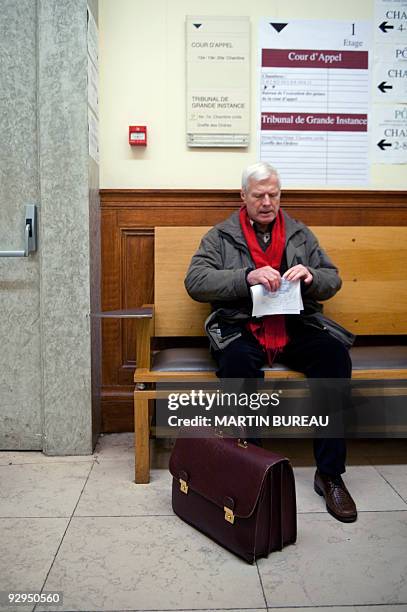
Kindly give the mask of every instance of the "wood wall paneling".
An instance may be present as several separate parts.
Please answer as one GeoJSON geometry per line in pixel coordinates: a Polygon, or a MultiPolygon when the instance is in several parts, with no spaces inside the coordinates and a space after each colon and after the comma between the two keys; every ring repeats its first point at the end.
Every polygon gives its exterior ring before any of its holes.
{"type": "MultiPolygon", "coordinates": [[[[104,189],[100,191],[101,202],[102,266],[102,310],[109,310],[136,307],[153,302],[154,226],[210,226],[224,219],[240,206],[239,190],[112,190],[104,189]]],[[[407,191],[327,190],[291,190],[283,192],[282,205],[290,215],[310,225],[407,225],[407,191]]],[[[102,422],[103,432],[133,431],[133,373],[135,365],[136,338],[134,325],[131,321],[109,320],[104,319],[102,326],[102,422]]]]}
{"type": "MultiPolygon", "coordinates": [[[[121,270],[121,282],[122,308],[140,307],[144,304],[153,302],[153,288],[152,277],[146,272],[153,270],[154,262],[154,228],[140,228],[138,229],[126,229],[121,232],[122,253],[121,270]]],[[[119,384],[131,385],[133,381],[133,376],[136,360],[136,335],[134,322],[122,320],[121,365],[119,372],[119,384]]]]}

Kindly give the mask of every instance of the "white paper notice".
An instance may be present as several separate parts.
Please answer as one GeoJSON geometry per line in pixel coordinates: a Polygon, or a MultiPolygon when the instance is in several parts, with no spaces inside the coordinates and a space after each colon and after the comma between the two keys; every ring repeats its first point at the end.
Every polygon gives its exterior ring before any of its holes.
{"type": "Polygon", "coordinates": [[[281,314],[299,314],[303,307],[300,281],[292,282],[282,279],[280,287],[277,291],[269,291],[261,284],[250,287],[253,304],[252,317],[260,317],[268,315],[281,314]]]}
{"type": "Polygon", "coordinates": [[[407,23],[407,0],[376,0],[375,5],[375,37],[377,42],[388,43],[402,43],[406,41],[407,23]]]}
{"type": "Polygon", "coordinates": [[[98,102],[99,78],[98,71],[91,60],[88,54],[88,103],[97,116],[99,115],[98,102]]]}
{"type": "Polygon", "coordinates": [[[87,10],[88,20],[87,34],[88,54],[88,85],[87,89],[88,93],[88,142],[89,154],[99,166],[99,126],[98,115],[99,111],[98,106],[99,73],[98,68],[98,29],[92,13],[88,6],[87,10]]]}
{"type": "Polygon", "coordinates": [[[369,51],[372,25],[368,22],[351,22],[294,20],[285,22],[278,20],[268,19],[261,22],[260,31],[260,158],[275,165],[282,175],[283,184],[366,185],[369,179],[368,113],[369,109],[369,51]]]}
{"type": "Polygon", "coordinates": [[[372,116],[372,142],[373,162],[387,164],[407,163],[407,0],[375,0],[375,34],[374,95],[374,106],[372,116]]]}
{"type": "Polygon", "coordinates": [[[98,29],[94,18],[88,6],[87,10],[88,18],[87,39],[88,53],[95,66],[98,66],[98,29]]]}
{"type": "Polygon", "coordinates": [[[373,134],[372,144],[373,150],[373,161],[377,163],[401,163],[407,163],[407,105],[394,104],[392,105],[378,105],[374,107],[373,118],[372,122],[373,126],[372,130],[373,134]]]}
{"type": "Polygon", "coordinates": [[[374,93],[375,101],[382,103],[397,102],[407,102],[407,31],[406,34],[406,45],[375,44],[374,81],[374,93]]]}
{"type": "Polygon", "coordinates": [[[99,166],[99,124],[98,120],[94,115],[90,108],[88,106],[88,136],[89,150],[89,154],[95,161],[99,166]]]}

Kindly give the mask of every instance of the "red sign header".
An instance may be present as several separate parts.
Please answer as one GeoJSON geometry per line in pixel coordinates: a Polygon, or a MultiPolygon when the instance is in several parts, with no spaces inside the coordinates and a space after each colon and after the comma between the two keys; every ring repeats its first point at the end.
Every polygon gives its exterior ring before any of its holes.
{"type": "Polygon", "coordinates": [[[354,51],[320,50],[279,49],[262,49],[262,66],[265,67],[324,68],[357,69],[368,69],[368,51],[354,51]]]}
{"type": "Polygon", "coordinates": [[[368,121],[367,114],[348,114],[326,113],[288,113],[268,112],[261,115],[261,130],[318,131],[326,131],[367,132],[367,125],[368,121]]]}

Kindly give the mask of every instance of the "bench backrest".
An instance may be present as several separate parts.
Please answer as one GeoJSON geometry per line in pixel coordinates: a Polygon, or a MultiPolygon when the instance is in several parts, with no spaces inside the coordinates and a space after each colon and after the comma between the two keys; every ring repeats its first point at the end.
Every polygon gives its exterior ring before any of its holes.
{"type": "MultiPolygon", "coordinates": [[[[335,297],[324,303],[324,313],[356,334],[371,335],[407,334],[407,227],[379,227],[321,226],[311,228],[318,238],[321,245],[338,268],[343,282],[342,288],[335,297]]],[[[192,256],[198,247],[202,237],[210,227],[156,227],[155,232],[155,280],[156,336],[199,336],[204,334],[203,323],[209,311],[209,305],[196,302],[189,297],[184,287],[184,279],[192,256]]]]}

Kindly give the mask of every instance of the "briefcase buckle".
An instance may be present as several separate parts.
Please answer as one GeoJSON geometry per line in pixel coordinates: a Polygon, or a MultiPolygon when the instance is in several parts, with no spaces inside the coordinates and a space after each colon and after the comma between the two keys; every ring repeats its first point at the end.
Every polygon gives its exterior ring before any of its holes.
{"type": "Polygon", "coordinates": [[[232,524],[234,524],[235,517],[232,509],[231,509],[226,506],[224,506],[225,516],[226,517],[224,517],[226,521],[232,524]]]}
{"type": "Polygon", "coordinates": [[[180,488],[181,492],[185,493],[186,495],[188,492],[188,485],[186,481],[181,478],[179,480],[180,484],[180,488]]]}
{"type": "Polygon", "coordinates": [[[242,448],[246,449],[248,446],[248,444],[246,440],[243,440],[239,438],[237,442],[237,445],[242,448]]]}

